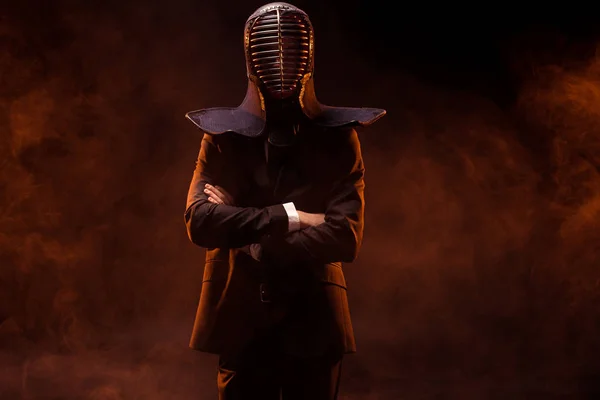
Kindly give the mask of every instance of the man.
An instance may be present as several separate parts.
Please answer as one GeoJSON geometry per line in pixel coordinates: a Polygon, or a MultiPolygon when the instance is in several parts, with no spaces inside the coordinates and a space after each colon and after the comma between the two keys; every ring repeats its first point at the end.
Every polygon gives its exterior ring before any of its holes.
{"type": "Polygon", "coordinates": [[[190,241],[207,249],[201,294],[190,345],[193,349],[219,354],[218,387],[220,400],[245,399],[337,399],[342,355],[356,351],[341,262],[352,262],[357,255],[362,241],[364,204],[364,169],[358,137],[353,127],[368,125],[386,113],[379,109],[330,107],[319,103],[314,92],[313,79],[314,37],[312,25],[305,12],[287,3],[271,3],[257,9],[247,20],[244,34],[248,81],[246,97],[240,107],[204,109],[188,113],[187,117],[205,133],[188,195],[185,219],[190,241]]]}

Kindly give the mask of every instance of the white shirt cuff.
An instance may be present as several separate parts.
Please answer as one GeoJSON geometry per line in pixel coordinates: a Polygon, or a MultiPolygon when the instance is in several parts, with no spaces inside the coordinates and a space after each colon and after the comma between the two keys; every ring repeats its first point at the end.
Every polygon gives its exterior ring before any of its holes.
{"type": "Polygon", "coordinates": [[[293,202],[289,202],[284,204],[283,205],[283,206],[288,216],[288,231],[292,232],[300,229],[300,224],[299,215],[297,211],[293,202]]]}

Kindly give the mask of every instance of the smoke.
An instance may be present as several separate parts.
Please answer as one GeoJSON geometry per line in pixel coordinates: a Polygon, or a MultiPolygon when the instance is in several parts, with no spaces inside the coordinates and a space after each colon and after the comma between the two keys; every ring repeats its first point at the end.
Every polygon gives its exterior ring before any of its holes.
{"type": "MultiPolygon", "coordinates": [[[[598,392],[598,374],[596,326],[599,295],[598,248],[598,132],[599,59],[593,56],[575,61],[533,64],[533,75],[526,76],[515,107],[507,112],[473,94],[437,90],[405,81],[387,86],[391,94],[403,92],[409,104],[394,103],[401,111],[389,119],[386,132],[394,131],[396,140],[368,153],[368,231],[360,260],[363,270],[347,269],[351,282],[361,282],[353,291],[363,336],[372,339],[361,357],[371,366],[372,385],[365,393],[380,393],[384,386],[392,387],[389,398],[445,395],[456,398],[525,398],[564,395],[579,399],[598,392]],[[395,154],[383,149],[394,148],[395,154]]],[[[393,76],[383,76],[386,82],[399,81],[393,76]]]]}
{"type": "Polygon", "coordinates": [[[178,398],[202,390],[202,361],[187,351],[187,342],[202,272],[200,251],[186,244],[182,208],[200,138],[185,129],[183,115],[188,108],[198,105],[197,92],[211,92],[201,83],[189,88],[189,80],[201,73],[202,61],[187,54],[199,42],[204,49],[212,46],[200,37],[207,28],[188,36],[163,27],[159,36],[155,32],[161,10],[131,6],[112,12],[66,7],[60,10],[47,9],[47,19],[32,21],[18,10],[2,20],[3,71],[0,191],[2,198],[0,213],[0,322],[1,363],[7,366],[0,385],[0,397],[8,399],[52,397],[97,399],[178,398]],[[191,373],[179,377],[179,372],[188,368],[191,373]]]}
{"type": "MultiPolygon", "coordinates": [[[[36,7],[39,13],[15,6],[0,21],[0,251],[0,398],[128,399],[215,398],[214,359],[186,349],[202,275],[202,251],[189,243],[182,222],[183,206],[200,139],[182,116],[189,109],[238,103],[245,88],[241,35],[227,26],[240,26],[253,6],[229,13],[183,0],[175,7],[153,4],[86,6],[65,2],[36,7]]],[[[334,61],[356,57],[352,43],[339,44],[339,33],[327,32],[317,18],[317,89],[327,103],[386,107],[389,115],[361,134],[367,173],[367,206],[365,239],[359,260],[346,268],[359,353],[347,358],[342,392],[346,399],[450,398],[463,399],[552,397],[560,394],[586,399],[598,374],[596,329],[598,304],[599,134],[600,64],[594,56],[572,63],[573,56],[562,51],[553,59],[535,58],[531,65],[515,65],[523,82],[515,107],[506,111],[480,94],[431,86],[404,71],[377,66],[377,60],[357,58],[340,72],[334,61]]]]}

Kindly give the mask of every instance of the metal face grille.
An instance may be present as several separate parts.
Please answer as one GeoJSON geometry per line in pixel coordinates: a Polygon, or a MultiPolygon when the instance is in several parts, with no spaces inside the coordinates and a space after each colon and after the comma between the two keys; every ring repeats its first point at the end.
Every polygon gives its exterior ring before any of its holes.
{"type": "Polygon", "coordinates": [[[296,92],[301,78],[308,72],[312,48],[312,26],[303,14],[291,12],[286,12],[279,9],[275,9],[260,16],[249,29],[248,54],[252,71],[263,84],[272,97],[282,99],[288,97],[296,92]]]}

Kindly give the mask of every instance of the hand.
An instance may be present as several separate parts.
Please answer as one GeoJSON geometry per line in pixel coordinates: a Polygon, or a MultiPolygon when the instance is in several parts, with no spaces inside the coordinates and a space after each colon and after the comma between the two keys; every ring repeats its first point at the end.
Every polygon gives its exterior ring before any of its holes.
{"type": "Polygon", "coordinates": [[[325,215],[321,213],[317,214],[298,211],[299,218],[300,224],[300,228],[303,229],[308,227],[312,227],[317,226],[325,222],[325,215]]]}
{"type": "Polygon", "coordinates": [[[234,201],[232,196],[220,186],[214,186],[207,183],[204,190],[205,194],[208,196],[208,200],[212,203],[217,204],[221,204],[233,206],[234,205],[234,201]]]}

